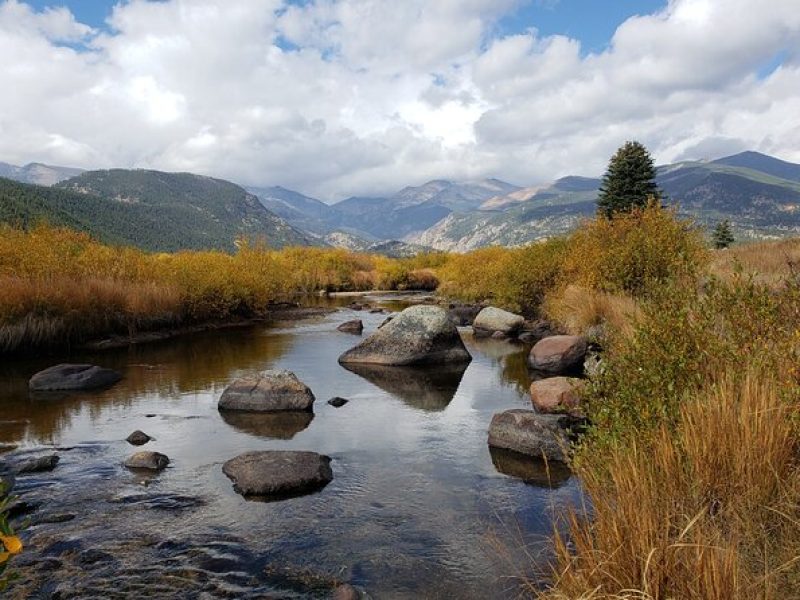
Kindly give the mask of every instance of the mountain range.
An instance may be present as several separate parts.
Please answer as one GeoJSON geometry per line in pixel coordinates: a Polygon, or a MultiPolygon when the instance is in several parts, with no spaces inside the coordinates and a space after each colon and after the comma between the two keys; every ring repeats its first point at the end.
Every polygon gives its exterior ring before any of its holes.
{"type": "MultiPolygon", "coordinates": [[[[438,179],[382,197],[350,197],[332,205],[283,187],[242,187],[227,181],[185,173],[117,169],[86,172],[34,163],[21,168],[0,163],[0,194],[0,221],[32,222],[43,219],[85,230],[105,240],[136,245],[149,250],[168,251],[185,248],[215,248],[231,250],[238,236],[260,237],[275,247],[290,245],[332,246],[402,256],[430,248],[463,252],[488,245],[517,245],[567,232],[582,218],[594,214],[600,178],[569,176],[545,185],[525,188],[495,179],[461,182],[438,179]],[[31,182],[50,185],[24,185],[31,182]]],[[[800,166],[752,151],[715,160],[687,161],[657,167],[657,182],[665,194],[665,201],[709,228],[724,218],[731,221],[740,239],[788,235],[800,232],[800,166]]]]}

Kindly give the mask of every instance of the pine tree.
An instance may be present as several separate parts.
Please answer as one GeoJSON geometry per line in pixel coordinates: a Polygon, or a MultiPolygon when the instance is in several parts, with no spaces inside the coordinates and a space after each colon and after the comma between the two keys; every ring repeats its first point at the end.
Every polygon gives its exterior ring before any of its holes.
{"type": "Polygon", "coordinates": [[[712,238],[713,244],[716,249],[721,249],[728,248],[735,241],[729,220],[725,219],[717,224],[712,234],[712,238]]]}
{"type": "Polygon", "coordinates": [[[650,201],[661,201],[662,195],[655,181],[656,171],[652,158],[647,150],[641,143],[634,141],[629,141],[620,147],[611,159],[607,170],[603,178],[597,203],[598,207],[598,213],[608,218],[612,218],[615,213],[628,212],[637,207],[645,207],[650,201]]]}

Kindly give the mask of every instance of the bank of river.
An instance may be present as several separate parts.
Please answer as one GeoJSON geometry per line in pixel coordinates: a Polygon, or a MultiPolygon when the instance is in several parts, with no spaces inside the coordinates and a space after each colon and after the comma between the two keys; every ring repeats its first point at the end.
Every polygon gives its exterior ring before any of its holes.
{"type": "MultiPolygon", "coordinates": [[[[485,434],[494,411],[529,406],[526,347],[499,340],[476,340],[463,332],[474,361],[464,370],[416,371],[403,376],[352,373],[337,364],[337,357],[360,339],[335,330],[340,322],[361,317],[368,335],[386,316],[345,309],[296,324],[263,325],[198,333],[157,343],[69,356],[70,360],[91,362],[123,371],[125,379],[108,391],[64,397],[29,397],[26,380],[32,373],[67,357],[4,363],[0,368],[0,443],[19,444],[18,454],[56,448],[62,460],[52,473],[19,477],[16,491],[32,508],[33,525],[24,534],[27,548],[16,564],[23,578],[9,595],[21,598],[147,597],[158,598],[326,598],[333,580],[350,581],[375,598],[515,598],[514,566],[497,552],[494,538],[501,539],[519,559],[523,541],[530,556],[546,551],[553,511],[578,498],[578,483],[556,472],[551,483],[535,463],[488,451],[485,434]],[[243,500],[220,470],[222,462],[242,452],[261,449],[313,450],[333,457],[334,481],[319,493],[282,502],[262,503],[243,500]],[[237,376],[269,368],[292,369],[317,395],[313,418],[220,415],[215,406],[224,387],[237,376]],[[139,428],[157,439],[145,448],[167,454],[172,462],[167,470],[148,479],[125,470],[120,464],[133,450],[124,437],[139,428]],[[351,400],[339,410],[325,403],[333,395],[351,400]]],[[[385,306],[398,309],[398,301],[386,299],[385,306]]]]}

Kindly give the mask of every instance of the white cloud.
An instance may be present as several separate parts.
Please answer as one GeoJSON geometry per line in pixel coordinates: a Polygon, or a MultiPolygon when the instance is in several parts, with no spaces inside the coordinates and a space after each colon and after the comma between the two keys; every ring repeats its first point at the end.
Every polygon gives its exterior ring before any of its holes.
{"type": "Polygon", "coordinates": [[[673,0],[658,14],[632,18],[620,25],[607,51],[585,56],[578,41],[564,36],[540,37],[533,22],[529,32],[492,39],[495,23],[523,0],[316,0],[300,6],[277,0],[134,0],[116,5],[106,31],[98,32],[78,22],[66,8],[36,11],[18,0],[5,0],[0,9],[0,160],[19,163],[33,160],[87,167],[129,166],[194,171],[251,184],[280,184],[332,199],[355,193],[379,193],[431,178],[497,176],[527,185],[569,173],[599,174],[613,150],[626,139],[642,139],[662,161],[754,148],[800,162],[800,14],[795,0],[764,0],[755,11],[752,0],[673,0]],[[782,56],[782,65],[766,77],[760,70],[782,56]]]}

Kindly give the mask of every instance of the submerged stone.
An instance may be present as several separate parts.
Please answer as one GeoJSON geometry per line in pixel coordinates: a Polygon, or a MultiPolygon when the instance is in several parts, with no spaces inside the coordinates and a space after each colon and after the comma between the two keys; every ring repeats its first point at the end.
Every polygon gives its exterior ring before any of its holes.
{"type": "Polygon", "coordinates": [[[32,376],[29,382],[29,388],[33,391],[73,391],[105,388],[113,385],[122,379],[122,375],[116,371],[93,365],[83,364],[59,364],[39,372],[32,376]]]}
{"type": "Polygon", "coordinates": [[[58,455],[53,454],[26,460],[17,466],[16,471],[17,475],[24,474],[51,471],[56,467],[60,459],[58,455]]]}

